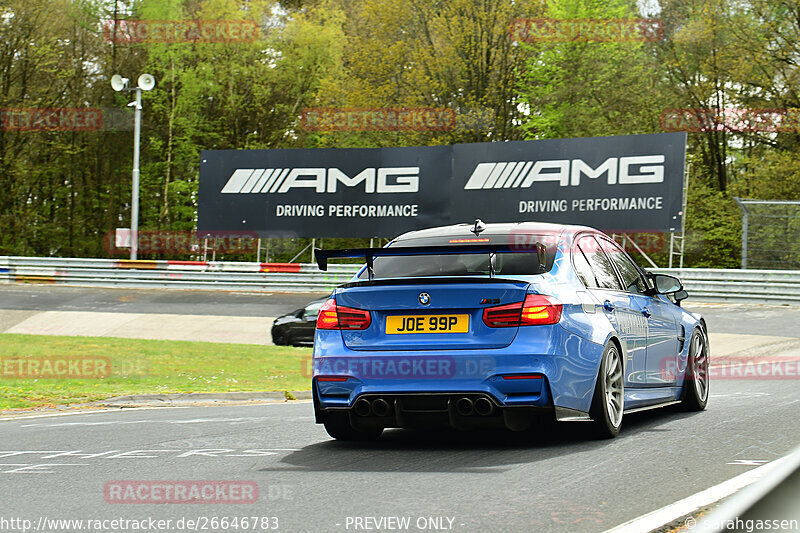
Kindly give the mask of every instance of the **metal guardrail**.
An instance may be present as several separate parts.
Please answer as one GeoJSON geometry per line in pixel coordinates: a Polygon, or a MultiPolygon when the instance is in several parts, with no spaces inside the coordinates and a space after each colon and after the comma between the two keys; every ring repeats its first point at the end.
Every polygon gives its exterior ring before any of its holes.
{"type": "Polygon", "coordinates": [[[797,504],[800,493],[800,446],[790,454],[769,464],[769,470],[762,478],[735,494],[709,515],[704,516],[698,523],[695,533],[709,533],[759,531],[769,529],[765,524],[776,530],[797,531],[800,524],[800,508],[797,504]]]}
{"type": "Polygon", "coordinates": [[[359,265],[332,265],[327,272],[320,272],[315,264],[279,263],[143,260],[134,261],[124,260],[0,256],[0,283],[29,283],[105,287],[150,288],[239,291],[269,292],[273,291],[292,292],[326,292],[349,280],[358,269],[359,265]]]}
{"type": "MultiPolygon", "coordinates": [[[[358,269],[358,265],[330,264],[327,272],[320,272],[315,264],[150,260],[135,261],[106,259],[55,258],[0,256],[0,283],[18,282],[43,283],[105,287],[153,288],[266,292],[271,291],[302,292],[328,291],[350,279],[358,269]]],[[[681,278],[690,296],[690,301],[709,301],[800,305],[800,271],[711,269],[656,269],[652,271],[675,275],[681,278]]]]}
{"type": "Polygon", "coordinates": [[[800,271],[778,270],[758,270],[686,268],[682,269],[655,269],[651,271],[674,275],[680,278],[690,296],[690,300],[749,303],[800,305],[800,271]]]}

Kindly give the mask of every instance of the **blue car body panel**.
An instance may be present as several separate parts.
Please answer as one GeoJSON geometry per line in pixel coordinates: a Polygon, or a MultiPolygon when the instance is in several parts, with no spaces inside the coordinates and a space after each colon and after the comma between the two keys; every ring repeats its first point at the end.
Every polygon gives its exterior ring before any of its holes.
{"type": "Polygon", "coordinates": [[[314,355],[314,375],[349,377],[346,382],[319,382],[320,401],[327,406],[349,406],[360,394],[382,392],[450,392],[467,391],[488,393],[504,405],[533,405],[546,408],[552,398],[558,405],[581,411],[588,411],[603,345],[594,343],[570,332],[558,325],[542,326],[538,335],[519,338],[510,346],[489,351],[480,350],[419,350],[377,355],[349,350],[336,331],[317,331],[317,342],[327,347],[314,355]],[[535,380],[504,380],[499,376],[520,373],[544,375],[547,379],[535,380]],[[421,373],[413,374],[421,366],[421,373]]]}
{"type": "MultiPolygon", "coordinates": [[[[582,414],[590,411],[601,359],[606,345],[612,341],[619,346],[624,364],[625,410],[632,410],[680,399],[688,358],[688,338],[695,329],[704,327],[702,317],[685,311],[664,295],[646,295],[610,289],[587,288],[576,273],[571,259],[577,237],[598,233],[592,228],[523,223],[498,225],[505,232],[524,231],[535,234],[547,230],[556,240],[550,270],[540,274],[485,277],[432,277],[367,281],[363,270],[349,282],[331,294],[339,306],[368,310],[372,321],[368,329],[356,331],[316,329],[313,358],[313,388],[318,422],[325,409],[350,409],[362,395],[477,393],[489,395],[499,408],[521,406],[582,414]],[[496,306],[523,301],[528,294],[540,294],[554,298],[564,306],[557,324],[500,328],[488,327],[481,319],[486,299],[496,306]],[[469,314],[470,331],[463,333],[386,335],[386,317],[393,315],[438,314],[469,314]],[[417,296],[423,291],[429,294],[431,303],[422,305],[417,296]],[[536,379],[508,379],[517,374],[541,376],[536,379]],[[340,381],[319,381],[319,377],[337,377],[340,381]]],[[[427,230],[401,236],[389,246],[404,238],[411,239],[427,230]]],[[[441,229],[456,233],[460,230],[450,227],[441,229]]]]}

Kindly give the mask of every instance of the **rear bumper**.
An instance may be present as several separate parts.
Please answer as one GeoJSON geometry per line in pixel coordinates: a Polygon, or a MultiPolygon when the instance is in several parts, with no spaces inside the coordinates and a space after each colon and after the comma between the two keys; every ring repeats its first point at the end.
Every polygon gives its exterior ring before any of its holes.
{"type": "Polygon", "coordinates": [[[422,379],[396,380],[383,379],[365,380],[354,377],[338,376],[334,379],[344,379],[344,381],[324,381],[326,377],[314,379],[314,388],[318,395],[321,408],[350,408],[360,397],[377,395],[430,397],[438,395],[456,395],[464,393],[474,393],[489,397],[499,407],[527,406],[532,407],[552,407],[552,402],[546,377],[542,374],[527,370],[524,375],[518,371],[511,374],[495,374],[483,379],[474,379],[450,380],[440,379],[426,380],[422,379]],[[525,377],[529,379],[505,379],[505,376],[525,377]]]}
{"type": "Polygon", "coordinates": [[[540,404],[518,405],[504,405],[489,393],[472,391],[452,392],[396,392],[368,393],[360,394],[352,405],[331,406],[329,402],[323,407],[319,401],[319,391],[325,383],[314,383],[314,392],[317,423],[324,422],[328,412],[347,412],[352,427],[364,429],[372,427],[393,428],[420,428],[451,427],[457,429],[471,429],[504,428],[516,431],[525,430],[538,420],[553,419],[553,412],[546,386],[539,395],[540,404]]]}
{"type": "Polygon", "coordinates": [[[346,347],[339,332],[318,330],[315,340],[313,364],[313,387],[315,394],[315,406],[318,414],[330,409],[350,409],[360,397],[368,395],[384,395],[393,400],[401,395],[433,396],[438,395],[481,394],[491,399],[498,408],[527,408],[538,411],[561,407],[583,412],[589,411],[603,346],[589,341],[556,325],[522,329],[512,344],[504,348],[489,350],[447,350],[379,351],[352,350],[346,347]],[[537,379],[509,379],[514,377],[533,377],[537,379]]]}

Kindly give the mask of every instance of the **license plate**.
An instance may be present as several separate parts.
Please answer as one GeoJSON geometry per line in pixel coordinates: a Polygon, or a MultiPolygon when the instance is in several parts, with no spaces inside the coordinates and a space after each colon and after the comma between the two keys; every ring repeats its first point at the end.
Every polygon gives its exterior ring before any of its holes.
{"type": "Polygon", "coordinates": [[[465,314],[458,314],[456,315],[396,315],[387,317],[386,328],[386,334],[409,334],[432,333],[467,333],[469,330],[469,315],[465,314]]]}

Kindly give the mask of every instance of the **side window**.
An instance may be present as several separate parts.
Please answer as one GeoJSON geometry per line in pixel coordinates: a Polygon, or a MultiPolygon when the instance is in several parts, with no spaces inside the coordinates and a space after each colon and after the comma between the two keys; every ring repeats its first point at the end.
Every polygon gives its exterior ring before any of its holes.
{"type": "Polygon", "coordinates": [[[578,247],[587,260],[596,279],[598,287],[610,289],[622,290],[612,265],[593,236],[588,235],[579,239],[578,243],[578,247]]]}
{"type": "Polygon", "coordinates": [[[646,289],[645,283],[639,271],[633,262],[625,252],[615,243],[606,239],[600,239],[601,245],[610,259],[620,272],[624,286],[624,290],[635,293],[643,293],[646,289]]]}
{"type": "Polygon", "coordinates": [[[585,287],[592,288],[598,287],[597,281],[587,260],[583,253],[579,249],[575,249],[572,254],[573,265],[577,276],[583,283],[585,287]]]}

